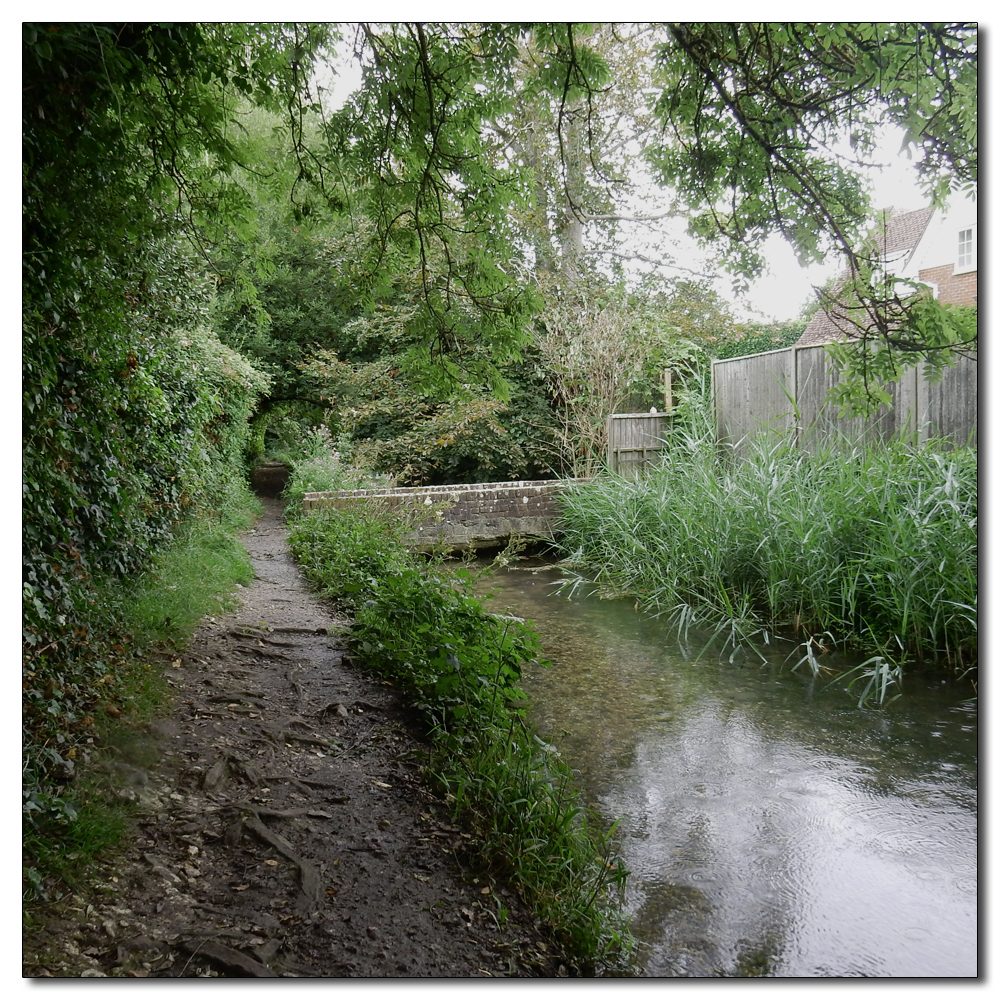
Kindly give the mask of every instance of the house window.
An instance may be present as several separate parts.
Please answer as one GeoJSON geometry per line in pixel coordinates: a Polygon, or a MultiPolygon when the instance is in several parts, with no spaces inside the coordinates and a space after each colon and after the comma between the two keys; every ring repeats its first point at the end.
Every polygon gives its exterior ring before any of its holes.
{"type": "Polygon", "coordinates": [[[976,268],[976,239],[975,226],[967,229],[960,230],[958,236],[958,251],[956,271],[968,271],[976,268]]]}

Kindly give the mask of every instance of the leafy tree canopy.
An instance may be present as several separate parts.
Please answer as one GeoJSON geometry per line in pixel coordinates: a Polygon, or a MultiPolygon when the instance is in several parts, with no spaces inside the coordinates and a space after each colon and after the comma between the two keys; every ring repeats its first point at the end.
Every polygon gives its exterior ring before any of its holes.
{"type": "Polygon", "coordinates": [[[977,48],[974,24],[812,22],[808,23],[673,23],[658,56],[664,85],[656,110],[667,131],[667,141],[646,151],[663,181],[676,187],[697,215],[691,222],[695,232],[728,237],[732,263],[751,275],[759,269],[758,242],[772,231],[782,232],[805,260],[817,260],[831,245],[851,257],[860,245],[871,214],[859,168],[869,162],[879,126],[889,122],[902,126],[928,194],[937,205],[954,189],[975,184],[977,177],[977,48]],[[840,151],[845,138],[851,152],[840,151]]]}
{"type": "Polygon", "coordinates": [[[864,240],[872,211],[859,168],[870,160],[879,126],[889,123],[901,126],[925,190],[934,206],[942,205],[953,191],[974,191],[978,180],[978,53],[975,23],[874,23],[812,22],[808,23],[672,23],[658,58],[665,82],[656,108],[667,134],[664,142],[646,152],[663,182],[673,186],[692,209],[691,231],[707,239],[724,238],[729,265],[749,277],[761,270],[760,244],[772,231],[784,234],[805,263],[833,250],[845,256],[851,279],[839,287],[835,302],[840,312],[856,316],[854,344],[838,353],[842,368],[840,401],[849,409],[864,412],[886,396],[880,385],[899,376],[902,367],[922,358],[932,371],[954,360],[954,349],[973,347],[977,337],[975,321],[959,320],[921,284],[884,278],[877,251],[864,240]]]}

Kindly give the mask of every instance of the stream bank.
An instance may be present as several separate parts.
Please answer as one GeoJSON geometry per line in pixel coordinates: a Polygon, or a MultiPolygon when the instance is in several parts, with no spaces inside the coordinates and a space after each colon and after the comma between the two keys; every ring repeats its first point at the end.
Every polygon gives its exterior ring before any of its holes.
{"type": "Polygon", "coordinates": [[[182,655],[165,660],[163,670],[173,695],[173,712],[149,726],[144,742],[155,744],[158,760],[152,767],[121,757],[106,766],[120,796],[135,802],[134,830],[88,885],[35,913],[38,923],[24,935],[24,977],[246,978],[567,976],[575,971],[558,957],[535,920],[505,886],[467,867],[468,836],[450,823],[450,810],[423,784],[420,772],[426,749],[392,687],[358,674],[344,659],[346,620],[338,618],[311,593],[288,553],[280,502],[264,497],[265,516],[243,537],[257,574],[236,612],[207,619],[182,655]]]}

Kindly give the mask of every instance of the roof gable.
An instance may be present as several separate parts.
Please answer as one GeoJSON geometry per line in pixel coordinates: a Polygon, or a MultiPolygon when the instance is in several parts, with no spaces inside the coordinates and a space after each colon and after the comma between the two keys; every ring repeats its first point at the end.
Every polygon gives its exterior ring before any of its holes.
{"type": "Polygon", "coordinates": [[[883,254],[894,254],[915,248],[934,213],[934,207],[927,207],[914,211],[904,212],[895,211],[886,224],[884,237],[880,242],[880,249],[883,254]]]}
{"type": "MultiPolygon", "coordinates": [[[[887,216],[882,233],[878,238],[878,254],[887,266],[887,270],[899,275],[906,270],[913,252],[921,241],[935,212],[934,207],[926,207],[913,211],[892,208],[884,210],[883,217],[887,216]]],[[[863,308],[858,307],[832,307],[833,316],[825,309],[817,310],[795,346],[812,346],[838,340],[843,340],[853,335],[858,323],[864,324],[863,308]]],[[[834,295],[850,281],[850,272],[846,268],[839,277],[834,295]]]]}

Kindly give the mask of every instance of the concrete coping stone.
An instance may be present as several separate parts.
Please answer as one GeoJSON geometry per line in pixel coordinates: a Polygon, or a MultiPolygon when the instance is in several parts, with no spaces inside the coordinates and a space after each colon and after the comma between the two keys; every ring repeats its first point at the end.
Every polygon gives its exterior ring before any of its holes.
{"type": "Polygon", "coordinates": [[[481,497],[487,493],[524,492],[530,491],[540,494],[554,491],[567,486],[582,484],[590,480],[583,478],[525,481],[509,481],[474,484],[459,484],[439,486],[382,488],[367,490],[322,491],[304,494],[304,501],[334,498],[340,499],[361,498],[426,498],[425,503],[431,501],[432,496],[439,496],[443,499],[459,499],[460,495],[474,493],[481,497]]]}

